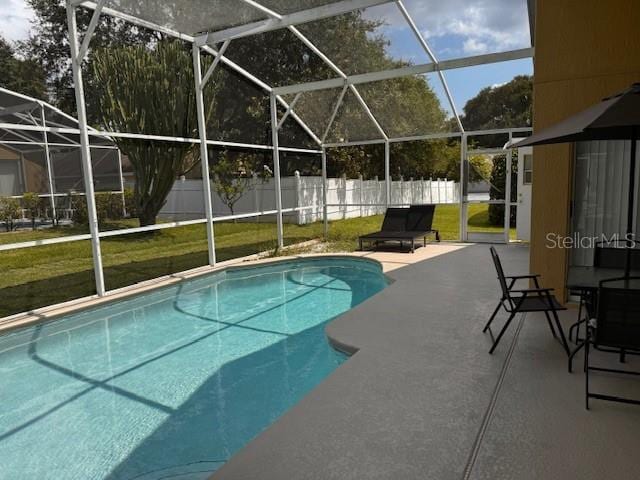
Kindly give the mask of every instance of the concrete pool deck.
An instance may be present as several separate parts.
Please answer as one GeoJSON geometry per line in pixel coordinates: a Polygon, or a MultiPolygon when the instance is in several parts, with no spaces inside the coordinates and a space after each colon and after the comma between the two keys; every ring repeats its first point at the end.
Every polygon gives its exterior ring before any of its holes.
{"type": "MultiPolygon", "coordinates": [[[[567,374],[564,351],[551,336],[543,316],[530,315],[514,323],[494,355],[487,354],[492,338],[480,332],[498,300],[498,286],[486,245],[437,245],[419,249],[415,254],[359,253],[382,262],[394,282],[385,290],[330,323],[326,332],[334,342],[357,352],[305,398],[228,461],[212,478],[241,480],[330,479],[606,479],[637,479],[640,466],[640,407],[592,400],[592,410],[584,410],[584,376],[579,367],[583,358],[579,354],[577,373],[567,374]]],[[[594,375],[594,388],[640,398],[639,380],[594,375]]],[[[507,274],[528,272],[528,249],[520,245],[499,248],[507,274]]],[[[576,310],[569,310],[561,317],[566,327],[575,319],[576,310]]],[[[614,354],[594,358],[603,362],[615,362],[614,354]]],[[[640,370],[640,359],[629,358],[628,365],[640,370]]],[[[496,320],[496,329],[507,319],[502,312],[496,320]]]]}

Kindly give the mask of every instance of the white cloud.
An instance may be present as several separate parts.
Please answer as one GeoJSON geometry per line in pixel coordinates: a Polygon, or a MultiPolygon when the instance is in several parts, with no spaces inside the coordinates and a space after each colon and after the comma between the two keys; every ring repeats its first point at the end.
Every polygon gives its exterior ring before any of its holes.
{"type": "Polygon", "coordinates": [[[28,37],[30,28],[30,20],[33,19],[33,11],[29,8],[24,0],[0,0],[0,33],[5,39],[13,41],[26,39],[28,37]]]}
{"type": "Polygon", "coordinates": [[[473,55],[485,53],[489,50],[487,43],[484,42],[475,37],[468,37],[463,43],[463,50],[465,54],[473,55]]]}
{"type": "Polygon", "coordinates": [[[427,38],[441,37],[448,35],[457,35],[463,39],[463,54],[477,54],[495,51],[502,51],[526,46],[530,44],[526,2],[522,0],[449,0],[445,2],[426,2],[420,1],[414,2],[418,16],[426,20],[421,26],[427,38]],[[432,14],[428,16],[425,8],[432,14]]]}
{"type": "MultiPolygon", "coordinates": [[[[447,39],[454,39],[459,46],[456,54],[473,55],[525,47],[530,45],[529,28],[526,0],[405,0],[405,6],[425,37],[433,43],[441,43],[447,39]]],[[[393,4],[377,8],[376,16],[383,19],[389,24],[389,28],[406,28],[406,23],[393,4]]],[[[452,46],[448,44],[442,47],[451,52],[452,46]]],[[[370,9],[372,14],[374,9],[370,9]]]]}

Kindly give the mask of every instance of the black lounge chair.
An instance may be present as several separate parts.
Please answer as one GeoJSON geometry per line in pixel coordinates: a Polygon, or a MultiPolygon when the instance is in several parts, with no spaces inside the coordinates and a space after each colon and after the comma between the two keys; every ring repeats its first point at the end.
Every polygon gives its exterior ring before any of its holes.
{"type": "Polygon", "coordinates": [[[589,321],[587,328],[587,337],[584,348],[585,392],[586,409],[589,409],[589,398],[639,405],[640,400],[593,392],[590,388],[590,377],[589,373],[593,371],[638,376],[640,372],[634,370],[606,368],[599,366],[593,366],[590,362],[590,349],[594,348],[600,351],[615,353],[620,355],[620,361],[624,362],[626,353],[636,355],[640,354],[640,277],[626,277],[622,278],[602,280],[599,284],[596,319],[589,321]]]}
{"type": "Polygon", "coordinates": [[[560,304],[552,293],[553,289],[540,287],[538,279],[539,275],[505,276],[500,259],[494,247],[489,247],[502,292],[502,296],[489,320],[483,329],[483,334],[487,331],[502,306],[510,315],[495,340],[489,352],[493,353],[516,314],[531,312],[544,312],[550,329],[555,339],[557,336],[550,315],[552,315],[556,326],[559,332],[564,350],[569,356],[570,350],[557,314],[558,310],[567,310],[560,304]],[[514,289],[516,281],[522,279],[532,279],[536,288],[530,289],[514,289]]]}
{"type": "Polygon", "coordinates": [[[415,250],[416,240],[422,238],[424,246],[426,243],[426,237],[431,234],[434,234],[437,241],[440,241],[440,236],[438,231],[432,228],[433,219],[435,211],[435,205],[431,204],[424,205],[413,205],[408,208],[388,208],[385,214],[381,230],[376,232],[365,235],[359,237],[359,244],[360,250],[363,250],[363,243],[367,242],[377,248],[379,244],[389,242],[399,242],[401,247],[406,242],[410,243],[412,254],[415,250]]]}

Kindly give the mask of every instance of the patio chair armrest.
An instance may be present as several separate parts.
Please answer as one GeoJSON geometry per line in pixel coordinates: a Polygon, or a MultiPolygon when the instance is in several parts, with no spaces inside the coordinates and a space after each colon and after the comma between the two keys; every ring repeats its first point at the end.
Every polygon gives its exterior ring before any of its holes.
{"type": "Polygon", "coordinates": [[[554,289],[552,288],[532,288],[534,289],[529,289],[511,290],[511,293],[521,293],[525,294],[534,293],[540,294],[545,293],[550,293],[554,291],[554,289]]]}
{"type": "Polygon", "coordinates": [[[512,279],[525,279],[536,278],[540,277],[540,274],[526,274],[524,275],[519,275],[505,276],[505,278],[512,279]]]}

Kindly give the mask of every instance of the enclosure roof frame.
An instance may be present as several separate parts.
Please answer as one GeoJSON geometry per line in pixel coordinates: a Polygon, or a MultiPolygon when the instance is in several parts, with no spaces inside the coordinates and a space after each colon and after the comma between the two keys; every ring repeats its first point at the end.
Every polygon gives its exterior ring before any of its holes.
{"type": "Polygon", "coordinates": [[[534,47],[463,57],[440,61],[435,56],[424,36],[417,26],[402,0],[339,0],[317,7],[282,15],[263,5],[262,0],[240,0],[245,4],[267,15],[267,19],[249,22],[220,30],[213,30],[194,35],[169,28],[106,6],[104,1],[70,0],[70,5],[87,8],[191,43],[217,58],[223,64],[262,89],[267,94],[274,93],[278,102],[319,147],[324,147],[326,139],[325,132],[314,132],[288,104],[283,97],[287,95],[347,86],[353,93],[364,111],[380,134],[380,140],[399,140],[389,137],[372,111],[357,90],[357,85],[385,80],[436,72],[443,87],[452,115],[456,122],[459,132],[464,133],[464,126],[445,76],[445,71],[461,68],[534,57],[534,47]],[[297,29],[298,25],[384,4],[396,4],[404,20],[415,36],[430,59],[430,63],[346,76],[332,60],[297,29]],[[274,87],[251,73],[216,50],[214,44],[284,28],[288,29],[337,73],[338,78],[320,81],[274,87]]]}

